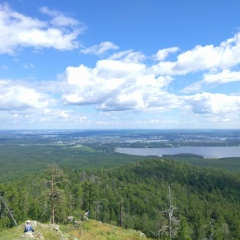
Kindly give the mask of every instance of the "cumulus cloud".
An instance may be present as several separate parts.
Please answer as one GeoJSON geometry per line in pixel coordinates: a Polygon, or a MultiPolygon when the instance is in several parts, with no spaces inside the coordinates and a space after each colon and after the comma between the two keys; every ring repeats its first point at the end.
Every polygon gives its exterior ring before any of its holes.
{"type": "Polygon", "coordinates": [[[46,8],[42,8],[41,11],[46,14],[50,15],[53,18],[48,21],[44,21],[24,15],[11,9],[8,4],[4,3],[5,4],[0,4],[0,27],[1,31],[0,54],[13,54],[18,47],[48,48],[54,48],[60,50],[71,50],[78,47],[77,36],[83,31],[84,27],[74,19],[65,15],[50,10],[46,8]]]}
{"type": "Polygon", "coordinates": [[[201,93],[190,96],[186,96],[184,97],[184,101],[186,105],[186,108],[193,112],[193,113],[200,114],[229,114],[234,113],[239,114],[240,112],[240,96],[229,96],[225,94],[215,94],[204,92],[205,93],[201,93]]]}
{"type": "Polygon", "coordinates": [[[41,83],[47,86],[39,88],[35,82],[30,84],[21,80],[14,81],[8,80],[0,80],[0,116],[1,127],[3,122],[7,122],[12,124],[11,128],[12,127],[16,126],[19,128],[31,128],[31,126],[39,126],[44,127],[48,126],[54,128],[62,126],[62,124],[71,123],[71,126],[75,126],[77,127],[79,123],[84,124],[88,121],[87,116],[83,115],[82,113],[68,107],[62,105],[62,103],[55,98],[51,95],[52,89],[48,89],[47,85],[49,85],[47,82],[41,83]],[[47,90],[49,93],[45,94],[47,90]]]}
{"type": "Polygon", "coordinates": [[[87,48],[83,48],[80,52],[84,54],[90,54],[101,55],[110,50],[114,50],[119,49],[119,47],[111,42],[107,41],[106,42],[102,42],[98,45],[95,45],[87,48]]]}
{"type": "MultiPolygon", "coordinates": [[[[117,57],[98,61],[95,68],[89,68],[83,65],[76,67],[68,67],[66,71],[66,90],[63,95],[63,99],[66,104],[82,106],[87,105],[95,105],[97,110],[104,111],[153,111],[162,112],[177,109],[195,114],[207,115],[212,114],[218,115],[229,114],[240,114],[240,96],[229,95],[225,94],[216,94],[205,92],[192,95],[177,95],[169,92],[168,87],[174,80],[173,76],[155,74],[150,67],[140,62],[132,62],[124,61],[126,52],[117,57]]],[[[235,81],[238,81],[239,76],[238,72],[232,72],[228,70],[224,70],[220,72],[214,72],[204,75],[205,84],[216,84],[235,81]]],[[[202,82],[200,81],[195,84],[195,90],[199,89],[202,82]]]]}
{"type": "Polygon", "coordinates": [[[235,71],[231,71],[228,69],[226,69],[220,72],[215,72],[213,73],[211,72],[203,75],[203,79],[200,81],[195,82],[192,84],[186,87],[181,91],[183,92],[195,92],[199,91],[204,87],[210,85],[216,85],[225,84],[229,83],[236,82],[240,81],[240,72],[235,71]]]}
{"type": "Polygon", "coordinates": [[[63,99],[66,104],[79,105],[81,106],[90,104],[95,105],[97,110],[106,111],[125,111],[129,110],[138,111],[147,111],[152,110],[161,111],[165,111],[173,109],[185,109],[195,114],[224,114],[235,112],[239,112],[239,103],[240,101],[238,96],[230,96],[223,94],[213,94],[205,92],[204,93],[187,96],[173,94],[169,92],[169,86],[175,81],[174,76],[198,72],[204,73],[201,81],[196,82],[185,88],[183,92],[190,92],[199,91],[203,85],[229,83],[235,81],[239,81],[240,73],[229,69],[238,65],[240,60],[237,54],[240,50],[239,34],[223,42],[217,47],[212,45],[202,46],[197,46],[191,50],[181,53],[177,57],[177,61],[173,62],[165,60],[169,54],[180,50],[176,47],[159,50],[155,56],[159,63],[155,65],[143,64],[147,57],[140,52],[135,52],[131,50],[114,53],[107,59],[98,61],[95,68],[89,68],[83,65],[76,67],[68,67],[66,71],[66,82],[67,88],[63,95],[63,99]]]}
{"type": "Polygon", "coordinates": [[[205,74],[203,80],[204,83],[209,84],[221,84],[233,82],[240,81],[240,72],[232,71],[232,72],[228,69],[227,69],[220,72],[211,74],[205,74]]]}
{"type": "Polygon", "coordinates": [[[67,90],[62,97],[67,104],[80,105],[96,104],[98,110],[111,111],[136,110],[136,111],[154,108],[163,108],[167,109],[169,105],[178,105],[178,99],[172,94],[167,93],[164,89],[172,80],[172,78],[168,76],[154,76],[143,63],[127,62],[119,60],[107,59],[98,61],[95,68],[89,68],[83,65],[76,67],[68,67],[66,71],[66,82],[68,86],[67,90]]]}
{"type": "Polygon", "coordinates": [[[49,102],[47,98],[44,94],[40,93],[35,90],[17,83],[5,80],[0,80],[0,110],[8,110],[10,111],[15,110],[19,110],[19,111],[31,108],[34,108],[39,109],[44,108],[48,106],[49,102]]]}
{"type": "MultiPolygon", "coordinates": [[[[199,91],[205,86],[212,86],[240,81],[240,73],[238,69],[240,62],[240,32],[232,38],[228,39],[217,46],[211,45],[197,46],[187,51],[176,54],[179,50],[176,46],[160,50],[154,55],[154,59],[146,56],[141,52],[131,50],[115,52],[105,59],[97,60],[95,67],[89,67],[83,64],[67,67],[64,76],[64,81],[57,81],[33,83],[24,83],[0,80],[0,112],[14,112],[14,118],[35,119],[37,115],[40,122],[55,122],[59,121],[83,123],[94,121],[74,110],[90,104],[110,118],[113,113],[121,115],[121,111],[125,111],[124,116],[131,112],[137,112],[162,113],[167,111],[176,110],[184,116],[185,113],[199,116],[213,122],[216,121],[229,122],[240,113],[240,96],[206,92],[194,94],[194,92],[199,91]],[[195,82],[184,88],[180,95],[174,88],[179,76],[183,83],[188,78],[188,83],[195,82]],[[50,106],[48,96],[56,97],[55,102],[57,106],[50,106]],[[174,61],[166,60],[173,52],[176,57],[174,61]],[[197,82],[189,78],[198,72],[197,82]],[[57,98],[62,93],[62,102],[57,98]],[[23,114],[19,113],[22,109],[23,114]]],[[[52,47],[58,49],[72,49],[77,47],[76,37],[79,33],[77,29],[80,25],[75,19],[57,11],[53,11],[45,7],[39,10],[51,18],[48,22],[25,16],[12,10],[7,4],[1,4],[0,9],[0,27],[4,30],[0,33],[3,37],[0,46],[0,53],[13,53],[17,47],[52,47]]],[[[118,46],[110,42],[104,42],[81,50],[83,54],[95,54],[100,56],[111,50],[119,50],[118,46]]],[[[175,120],[175,116],[170,119],[160,120],[154,117],[144,120],[139,119],[139,124],[161,124],[168,121],[172,124],[175,120]]],[[[110,124],[109,120],[98,118],[98,124],[110,124]]],[[[22,67],[29,68],[34,68],[33,63],[27,63],[22,67]]],[[[178,91],[183,84],[179,82],[178,91]]],[[[121,120],[114,123],[122,124],[121,120]]],[[[179,123],[176,119],[175,126],[179,123]]],[[[0,67],[4,70],[4,64],[0,67]]]]}
{"type": "MultiPolygon", "coordinates": [[[[202,46],[198,45],[192,49],[182,53],[177,56],[177,61],[173,62],[169,61],[161,61],[157,64],[153,66],[153,70],[156,74],[179,75],[184,75],[193,72],[211,70],[216,69],[220,70],[224,70],[235,66],[240,63],[240,33],[238,33],[232,38],[228,39],[220,44],[219,46],[210,45],[202,46]]],[[[162,60],[168,52],[167,50],[161,50],[159,60],[162,60]]]]}

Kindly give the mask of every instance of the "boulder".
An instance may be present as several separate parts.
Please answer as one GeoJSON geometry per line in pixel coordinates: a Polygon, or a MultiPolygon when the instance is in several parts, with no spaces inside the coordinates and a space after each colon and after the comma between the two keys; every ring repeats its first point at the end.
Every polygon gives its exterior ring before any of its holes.
{"type": "Polygon", "coordinates": [[[23,234],[20,236],[20,239],[30,239],[41,240],[45,240],[45,239],[40,232],[27,232],[23,234]]]}

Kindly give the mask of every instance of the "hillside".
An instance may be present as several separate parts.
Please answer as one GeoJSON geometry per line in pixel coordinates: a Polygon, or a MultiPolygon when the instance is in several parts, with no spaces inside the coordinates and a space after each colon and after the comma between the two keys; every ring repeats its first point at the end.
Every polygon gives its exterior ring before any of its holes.
{"type": "MultiPolygon", "coordinates": [[[[175,238],[184,240],[189,239],[197,240],[202,239],[208,239],[213,235],[218,239],[237,239],[240,235],[240,191],[240,173],[195,166],[160,158],[155,157],[114,169],[91,169],[85,170],[66,168],[61,169],[53,165],[45,172],[0,185],[0,192],[4,193],[4,198],[13,212],[17,222],[22,222],[29,218],[45,223],[51,219],[52,206],[51,179],[54,178],[55,183],[54,195],[55,221],[62,224],[68,215],[81,216],[86,211],[90,211],[90,219],[117,226],[121,226],[125,229],[135,229],[144,233],[147,237],[165,239],[169,237],[169,216],[171,216],[171,233],[175,238]]],[[[5,208],[0,219],[0,230],[12,225],[5,208]]]]}
{"type": "Polygon", "coordinates": [[[46,224],[40,223],[36,221],[32,221],[31,223],[34,228],[35,232],[32,234],[23,234],[24,224],[17,226],[5,231],[1,232],[1,240],[21,240],[25,239],[52,240],[76,240],[78,239],[91,240],[140,240],[147,239],[143,233],[133,230],[127,230],[122,228],[99,222],[92,220],[90,220],[83,223],[82,227],[76,226],[75,228],[72,224],[64,225],[58,225],[46,224]]]}

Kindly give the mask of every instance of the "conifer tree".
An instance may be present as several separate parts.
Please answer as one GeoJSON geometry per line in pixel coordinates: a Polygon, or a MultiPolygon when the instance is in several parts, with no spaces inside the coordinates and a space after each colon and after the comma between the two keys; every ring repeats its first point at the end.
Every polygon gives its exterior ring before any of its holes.
{"type": "Polygon", "coordinates": [[[49,189],[49,194],[51,205],[51,221],[53,225],[55,222],[55,209],[57,201],[61,200],[60,199],[61,192],[57,185],[61,184],[63,179],[64,174],[62,170],[60,169],[58,165],[54,164],[50,164],[52,165],[48,165],[47,171],[47,176],[48,180],[45,182],[48,183],[49,189]]]}

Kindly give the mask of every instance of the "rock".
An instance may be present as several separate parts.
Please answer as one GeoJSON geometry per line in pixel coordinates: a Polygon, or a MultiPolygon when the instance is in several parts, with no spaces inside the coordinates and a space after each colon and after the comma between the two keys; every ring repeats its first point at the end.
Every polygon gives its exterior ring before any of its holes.
{"type": "Polygon", "coordinates": [[[20,236],[20,239],[30,239],[41,240],[45,240],[45,239],[40,232],[28,232],[24,233],[24,234],[20,236]]]}
{"type": "MultiPolygon", "coordinates": [[[[45,240],[44,236],[42,235],[46,232],[44,231],[49,231],[55,232],[56,236],[58,236],[60,240],[67,240],[67,238],[65,238],[63,234],[60,230],[60,226],[56,224],[46,224],[40,223],[36,221],[32,220],[34,221],[31,221],[31,224],[34,230],[34,232],[27,232],[22,234],[16,239],[13,240],[24,240],[22,239],[31,240],[45,240]]],[[[24,223],[22,226],[23,230],[24,228],[24,223]]]]}
{"type": "Polygon", "coordinates": [[[59,225],[53,224],[51,224],[50,227],[52,230],[59,231],[59,225]]]}

